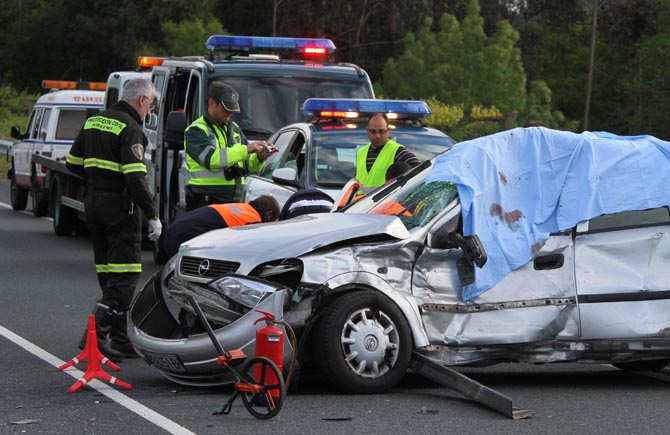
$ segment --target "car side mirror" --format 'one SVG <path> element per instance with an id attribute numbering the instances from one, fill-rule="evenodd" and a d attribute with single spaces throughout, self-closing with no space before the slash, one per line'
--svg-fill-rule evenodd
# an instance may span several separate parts
<path id="1" fill-rule="evenodd" d="M 12 126 L 10 130 L 10 136 L 13 138 L 18 140 L 23 139 L 23 135 L 22 135 L 18 126 Z"/>
<path id="2" fill-rule="evenodd" d="M 487 258 L 486 252 L 477 235 L 463 236 L 457 232 L 450 232 L 446 238 L 446 242 L 451 245 L 458 246 L 463 252 L 463 256 L 457 263 L 459 277 L 462 286 L 468 285 L 473 283 L 475 279 L 474 266 L 481 268 L 485 265 Z"/>
<path id="3" fill-rule="evenodd" d="M 285 167 L 283 168 L 278 168 L 272 172 L 272 179 L 275 183 L 286 186 L 294 187 L 299 189 L 303 188 L 297 178 L 297 171 L 295 168 Z"/>
<path id="4" fill-rule="evenodd" d="M 351 178 L 344 186 L 339 192 L 335 198 L 331 211 L 336 211 L 343 208 L 353 202 L 357 199 L 357 195 L 361 187 L 359 181 L 355 178 Z"/>
<path id="5" fill-rule="evenodd" d="M 166 125 L 166 130 L 165 139 L 167 143 L 167 148 L 170 150 L 180 150 L 184 148 L 184 132 L 187 126 L 186 123 L 186 117 L 184 112 L 177 111 L 173 111 L 168 113 Z"/>

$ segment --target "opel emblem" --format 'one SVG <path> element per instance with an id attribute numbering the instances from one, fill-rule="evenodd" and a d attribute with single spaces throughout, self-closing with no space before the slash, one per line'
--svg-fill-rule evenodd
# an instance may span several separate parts
<path id="1" fill-rule="evenodd" d="M 206 275 L 209 271 L 210 267 L 210 263 L 209 260 L 204 260 L 199 264 L 198 269 L 198 273 L 201 277 L 202 276 Z"/>

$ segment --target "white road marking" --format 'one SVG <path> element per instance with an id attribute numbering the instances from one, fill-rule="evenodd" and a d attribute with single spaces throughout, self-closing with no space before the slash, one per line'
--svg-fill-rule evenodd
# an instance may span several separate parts
<path id="1" fill-rule="evenodd" d="M 108 385 L 96 379 L 87 384 L 88 387 L 92 388 L 117 403 L 168 432 L 173 434 L 188 435 L 195 435 L 195 433 L 176 423 L 120 392 L 112 388 Z M 56 368 L 64 364 L 65 362 L 0 325 L 0 334 L 9 340 Z M 84 373 L 73 367 L 62 370 L 77 380 L 83 377 Z"/>
<path id="2" fill-rule="evenodd" d="M 6 208 L 8 209 L 12 209 L 11 204 L 3 203 L 5 202 L 0 202 L 0 207 Z M 46 216 L 44 217 L 42 217 L 40 218 L 48 221 L 53 222 L 53 218 Z M 24 210 L 19 212 L 21 213 L 32 216 L 32 212 L 27 211 Z"/>

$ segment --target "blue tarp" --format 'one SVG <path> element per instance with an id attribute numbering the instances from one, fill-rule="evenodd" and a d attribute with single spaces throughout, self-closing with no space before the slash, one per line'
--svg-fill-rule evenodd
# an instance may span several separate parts
<path id="1" fill-rule="evenodd" d="M 570 229 L 580 222 L 604 214 L 630 210 L 642 210 L 670 204 L 670 143 L 651 136 L 624 137 L 602 132 L 586 132 L 578 134 L 539 127 L 514 129 L 456 144 L 449 152 L 437 157 L 427 181 L 452 181 L 456 183 L 462 207 L 464 235 L 478 234 L 489 258 L 484 267 L 476 270 L 475 282 L 463 288 L 463 300 L 470 300 L 497 284 L 505 275 L 529 262 L 551 232 Z"/>

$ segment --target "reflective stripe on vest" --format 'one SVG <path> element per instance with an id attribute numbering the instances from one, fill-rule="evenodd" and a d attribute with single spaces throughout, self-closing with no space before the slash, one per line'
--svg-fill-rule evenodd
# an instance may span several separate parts
<path id="1" fill-rule="evenodd" d="M 201 185 L 205 186 L 210 185 L 233 185 L 244 182 L 244 178 L 239 178 L 227 180 L 223 172 L 224 168 L 228 167 L 227 143 L 223 130 L 215 125 L 213 132 L 205 121 L 204 117 L 200 117 L 187 128 L 201 128 L 210 139 L 212 143 L 210 147 L 206 148 L 203 152 L 206 155 L 210 150 L 214 149 L 219 152 L 219 162 L 220 170 L 210 171 L 187 153 L 186 154 L 186 160 L 188 171 L 188 185 Z M 240 143 L 241 139 L 238 132 L 234 130 L 233 135 L 235 143 Z M 242 162 L 237 162 L 238 166 L 244 167 Z M 186 150 L 186 141 L 183 146 Z"/>
<path id="2" fill-rule="evenodd" d="M 96 273 L 142 273 L 142 267 L 141 263 L 136 263 L 120 264 L 110 263 L 108 264 L 96 264 Z"/>
<path id="3" fill-rule="evenodd" d="M 389 140 L 383 147 L 368 173 L 366 165 L 368 154 L 371 144 L 365 146 L 358 150 L 356 160 L 356 177 L 359 181 L 362 189 L 358 192 L 366 193 L 382 185 L 386 182 L 386 172 L 393 163 L 397 152 L 403 146 L 393 141 Z"/>
<path id="4" fill-rule="evenodd" d="M 226 223 L 228 227 L 240 226 L 252 223 L 258 223 L 263 221 L 260 215 L 253 206 L 246 203 L 236 203 L 230 204 L 213 204 L 208 206 L 215 209 Z"/>

